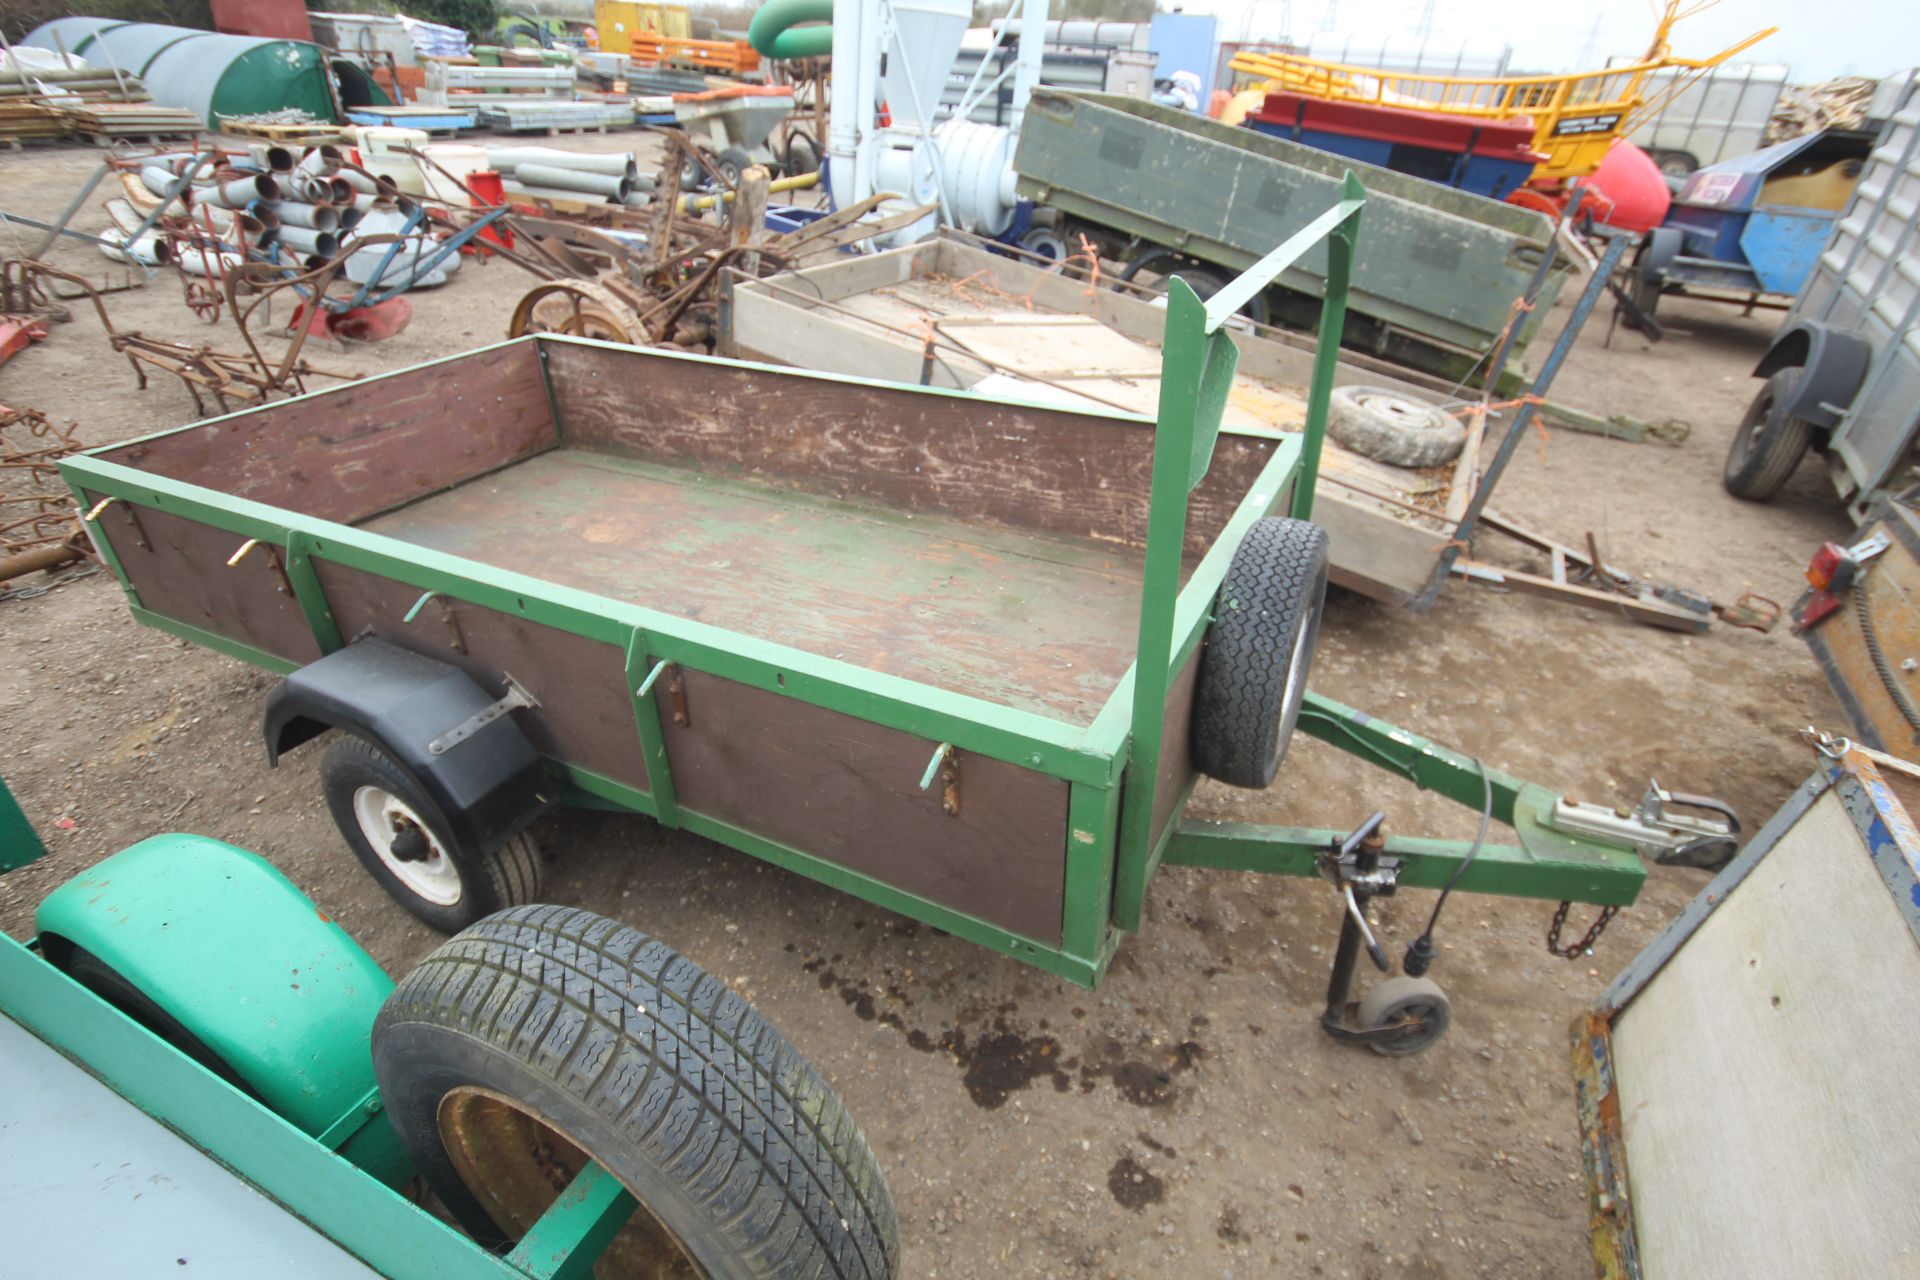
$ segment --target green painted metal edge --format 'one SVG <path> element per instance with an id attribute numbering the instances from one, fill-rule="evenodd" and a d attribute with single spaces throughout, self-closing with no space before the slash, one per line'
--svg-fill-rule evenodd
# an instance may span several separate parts
<path id="1" fill-rule="evenodd" d="M 1121 806 L 1113 907 L 1115 923 L 1123 930 L 1137 929 L 1148 880 L 1167 837 L 1152 830 L 1155 784 L 1165 743 L 1165 704 L 1175 672 L 1173 660 L 1176 642 L 1197 644 L 1214 595 L 1204 578 L 1178 590 L 1191 494 L 1207 473 L 1239 358 L 1227 325 L 1234 314 L 1317 243 L 1335 232 L 1347 233 L 1330 247 L 1331 258 L 1350 257 L 1365 194 L 1349 173 L 1341 201 L 1262 258 L 1205 304 L 1177 274 L 1169 283 L 1136 661 L 1133 671 L 1131 734 Z M 1327 326 L 1344 315 L 1344 281 L 1330 271 L 1301 451 L 1285 460 L 1302 464 L 1302 475 L 1294 478 L 1292 505 L 1295 513 L 1311 509 L 1306 465 L 1315 468 L 1337 361 L 1339 330 Z M 1255 492 L 1242 501 L 1228 527 L 1278 497 L 1261 489 L 1274 473 L 1264 468 Z M 1237 543 L 1223 535 L 1208 552 L 1223 576 Z"/>
<path id="2" fill-rule="evenodd" d="M 534 1280 L 584 1280 L 592 1275 L 593 1265 L 639 1204 L 610 1172 L 591 1159 L 514 1247 L 506 1261 Z"/>
<path id="3" fill-rule="evenodd" d="M 6 785 L 4 778 L 0 776 L 0 872 L 10 871 L 33 862 L 45 855 L 46 850 L 33 825 Z"/>
<path id="4" fill-rule="evenodd" d="M 417 589 L 450 596 L 627 650 L 634 628 L 646 630 L 652 655 L 773 692 L 1071 781 L 1100 781 L 1109 777 L 1111 760 L 1080 745 L 1085 728 L 619 601 L 228 495 L 86 455 L 60 460 L 64 477 L 77 494 L 91 491 L 176 514 L 238 535 L 285 545 L 299 533 L 303 555 L 378 574 Z"/>
<path id="5" fill-rule="evenodd" d="M 1481 847 L 1455 887 L 1461 892 L 1622 906 L 1634 902 L 1647 872 L 1638 857 L 1624 850 L 1610 850 L 1599 859 L 1580 854 L 1562 859 L 1510 845 L 1485 844 Z M 1163 861 L 1172 865 L 1312 878 L 1320 876 L 1316 858 L 1345 839 L 1347 832 L 1185 818 L 1177 824 Z M 1403 859 L 1397 880 L 1401 888 L 1437 889 L 1443 887 L 1469 852 L 1471 842 L 1388 836 L 1384 853 Z"/>
<path id="6" fill-rule="evenodd" d="M 626 686 L 631 697 L 637 735 L 640 741 L 655 816 L 663 825 L 671 828 L 679 825 L 677 794 L 667 753 L 658 700 L 661 690 L 657 683 L 643 694 L 641 689 L 653 675 L 653 667 L 660 661 L 649 656 L 646 631 L 636 628 L 628 647 L 625 660 Z"/>
<path id="7" fill-rule="evenodd" d="M 284 556 L 284 572 L 322 654 L 331 654 L 344 646 L 344 640 L 313 565 L 312 552 L 314 540 L 310 534 L 296 530 L 287 534 Z"/>
<path id="8" fill-rule="evenodd" d="M 444 1280 L 526 1280 L 517 1271 L 155 1037 L 15 941 L 0 936 L 0 1011 L 89 1071 L 117 1093 L 194 1144 L 368 1266 L 388 1277 L 435 1277 Z"/>
<path id="9" fill-rule="evenodd" d="M 130 610 L 136 621 L 194 643 L 282 675 L 289 674 L 304 665 L 298 661 L 286 659 L 249 645 L 139 606 L 131 606 Z"/>
<path id="10" fill-rule="evenodd" d="M 95 504 L 108 495 L 91 493 L 69 480 L 83 516 L 81 523 L 92 547 L 117 580 L 132 606 L 138 607 L 141 603 L 137 591 L 131 582 L 117 553 L 108 538 L 96 532 L 95 525 L 98 521 L 83 518 L 93 512 Z"/>
<path id="11" fill-rule="evenodd" d="M 1065 852 L 1065 897 L 1062 926 L 1062 949 L 1069 954 L 1097 959 L 1112 927 L 1113 882 L 1119 815 L 1120 790 L 1116 787 L 1096 787 L 1086 784 L 1073 784 L 1069 795 L 1067 845 Z"/>

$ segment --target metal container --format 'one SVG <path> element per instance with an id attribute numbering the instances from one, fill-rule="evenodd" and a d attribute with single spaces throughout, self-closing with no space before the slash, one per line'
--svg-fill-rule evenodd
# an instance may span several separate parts
<path id="1" fill-rule="evenodd" d="M 1495 344 L 1543 253 L 1552 251 L 1552 223 L 1539 214 L 1151 103 L 1100 94 L 1069 95 L 1042 88 L 1032 97 L 1015 158 L 1019 194 L 1116 234 L 1128 252 L 1159 246 L 1237 272 L 1302 228 L 1337 195 L 1343 172 L 1356 171 L 1368 191 L 1367 249 L 1355 269 L 1347 338 L 1445 376 L 1461 377 Z M 1306 255 L 1280 279 L 1279 312 L 1290 323 L 1312 323 L 1325 282 L 1325 248 Z M 1517 337 L 1521 347 L 1535 333 L 1570 268 L 1557 265 Z"/>
<path id="2" fill-rule="evenodd" d="M 1646 151 L 1666 174 L 1683 176 L 1705 166 L 1759 150 L 1764 145 L 1766 129 L 1786 83 L 1789 68 L 1784 64 L 1724 64 L 1702 75 L 1675 71 L 1649 75 L 1644 96 L 1658 107 L 1643 117 L 1627 138 Z"/>
<path id="3" fill-rule="evenodd" d="M 62 42 L 71 54 L 96 62 L 108 62 L 143 80 L 155 104 L 191 110 L 215 128 L 222 117 L 266 113 L 289 107 L 305 109 L 316 119 L 332 120 L 335 108 L 327 59 L 319 46 L 307 42 L 247 37 L 158 24 L 128 23 L 96 18 L 62 18 L 33 29 L 21 44 L 55 50 Z"/>

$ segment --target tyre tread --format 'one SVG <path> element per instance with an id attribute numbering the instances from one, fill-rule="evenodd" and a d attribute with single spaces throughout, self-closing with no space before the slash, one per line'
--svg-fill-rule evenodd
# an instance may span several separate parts
<path id="1" fill-rule="evenodd" d="M 870 1150 L 850 1116 L 802 1057 L 738 995 L 656 940 L 583 910 L 534 905 L 488 917 L 441 947 L 399 985 L 376 1024 L 376 1047 L 388 1027 L 423 1023 L 461 1034 L 526 1063 L 610 1124 L 655 1168 L 670 1172 L 757 1276 L 887 1277 L 897 1257 L 898 1218 Z M 463 977 L 468 992 L 482 972 L 495 977 L 481 1003 L 453 1014 L 441 1002 L 442 994 Z M 527 1036 L 528 1023 L 542 1023 L 537 1038 Z"/>

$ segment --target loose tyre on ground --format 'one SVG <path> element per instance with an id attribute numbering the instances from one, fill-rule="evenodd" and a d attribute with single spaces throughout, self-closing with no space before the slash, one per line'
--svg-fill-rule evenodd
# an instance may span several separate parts
<path id="1" fill-rule="evenodd" d="M 1391 390 L 1352 386 L 1335 388 L 1331 396 L 1327 433 L 1343 446 L 1363 456 L 1401 467 L 1422 468 L 1447 464 L 1460 456 L 1467 436 L 1464 425 L 1445 411 Z"/>
<path id="2" fill-rule="evenodd" d="M 1236 550 L 1225 577 L 1205 643 L 1195 689 L 1190 746 L 1195 765 L 1206 774 L 1234 786 L 1263 789 L 1272 782 L 1298 718 L 1325 598 L 1328 574 L 1328 540 L 1325 531 L 1311 522 L 1269 517 L 1254 523 Z"/>
<path id="3" fill-rule="evenodd" d="M 1798 366 L 1781 369 L 1772 374 L 1752 401 L 1734 435 L 1723 472 L 1723 485 L 1731 495 L 1750 501 L 1765 501 L 1774 497 L 1792 475 L 1812 441 L 1813 425 L 1786 412 L 1802 371 Z"/>
<path id="4" fill-rule="evenodd" d="M 898 1219 L 884 1178 L 862 1135 L 834 1093 L 804 1059 L 739 996 L 659 941 L 587 911 L 535 905 L 499 913 L 444 944 L 400 983 L 376 1019 L 372 1052 L 383 1101 L 411 1156 L 450 1212 L 478 1241 L 495 1247 L 522 1236 L 590 1157 L 616 1177 L 640 1204 L 595 1274 L 855 1278 L 891 1277 L 898 1257 Z"/>
<path id="5" fill-rule="evenodd" d="M 490 851 L 460 849 L 445 832 L 449 829 L 427 792 L 410 773 L 369 740 L 347 734 L 329 748 L 321 764 L 322 785 L 329 810 L 342 835 L 369 873 L 409 911 L 442 932 L 455 932 L 500 909 L 538 899 L 544 863 L 532 837 L 523 831 Z"/>

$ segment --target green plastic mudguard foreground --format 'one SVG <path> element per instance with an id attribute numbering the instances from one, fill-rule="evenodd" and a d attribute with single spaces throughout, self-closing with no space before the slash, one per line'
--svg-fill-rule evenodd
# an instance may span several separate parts
<path id="1" fill-rule="evenodd" d="M 171 833 L 143 840 L 66 882 L 44 898 L 34 917 L 42 951 L 57 959 L 68 943 L 93 953 L 194 1034 L 241 1078 L 260 1100 L 283 1118 L 390 1185 L 400 1185 L 412 1170 L 381 1110 L 369 1047 L 375 1014 L 395 985 L 364 950 L 281 873 L 257 855 L 209 837 Z"/>

